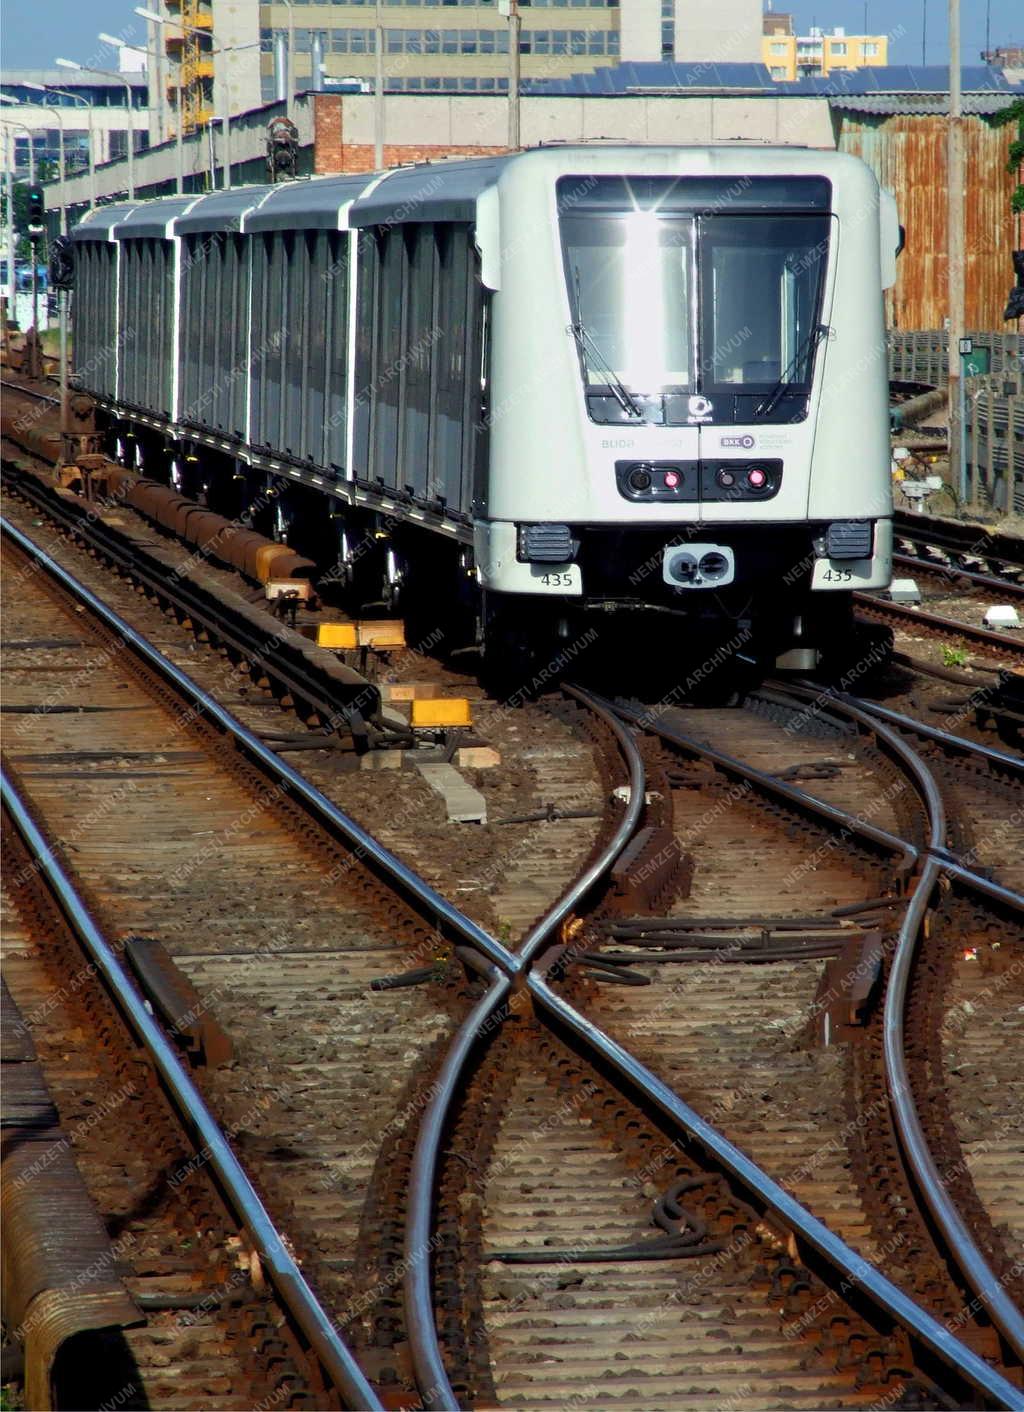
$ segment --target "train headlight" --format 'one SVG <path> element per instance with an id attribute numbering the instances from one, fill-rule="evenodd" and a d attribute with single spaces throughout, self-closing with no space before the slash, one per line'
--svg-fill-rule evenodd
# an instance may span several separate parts
<path id="1" fill-rule="evenodd" d="M 664 582 L 677 589 L 699 590 L 723 587 L 733 582 L 735 575 L 735 563 L 734 552 L 731 546 L 711 543 L 693 543 L 685 546 L 671 545 L 663 550 L 662 573 Z"/>
<path id="2" fill-rule="evenodd" d="M 708 582 L 717 582 L 723 579 L 729 572 L 731 567 L 728 559 L 720 551 L 711 551 L 703 555 L 698 562 L 698 572 L 703 579 Z"/>
<path id="3" fill-rule="evenodd" d="M 652 483 L 652 476 L 649 468 L 644 465 L 638 465 L 629 473 L 628 484 L 633 491 L 642 492 L 648 490 Z"/>
<path id="4" fill-rule="evenodd" d="M 754 466 L 747 473 L 747 482 L 751 489 L 756 490 L 764 489 L 768 482 L 768 477 L 767 473 L 763 468 Z"/>

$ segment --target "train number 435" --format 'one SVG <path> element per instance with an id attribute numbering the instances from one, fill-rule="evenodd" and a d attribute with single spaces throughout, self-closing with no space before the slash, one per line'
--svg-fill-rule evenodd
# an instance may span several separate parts
<path id="1" fill-rule="evenodd" d="M 853 576 L 852 571 L 848 569 L 828 569 L 823 576 L 826 582 L 846 583 L 851 581 Z"/>
<path id="2" fill-rule="evenodd" d="M 541 576 L 541 583 L 546 586 L 555 587 L 572 587 L 572 575 L 568 572 L 563 573 L 549 573 Z"/>

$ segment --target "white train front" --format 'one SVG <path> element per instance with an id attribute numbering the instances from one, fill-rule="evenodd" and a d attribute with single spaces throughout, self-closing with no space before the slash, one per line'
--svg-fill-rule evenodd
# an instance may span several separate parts
<path id="1" fill-rule="evenodd" d="M 887 374 L 881 291 L 894 281 L 899 232 L 894 204 L 862 162 L 839 153 L 735 144 L 689 148 L 591 144 L 179 198 L 100 210 L 76 228 L 76 365 L 80 382 L 112 412 L 119 442 L 143 469 L 310 552 L 330 575 L 402 608 L 465 609 L 491 644 L 536 642 L 594 612 L 654 615 L 684 643 L 698 631 L 745 624 L 759 656 L 810 663 L 848 621 L 851 589 L 886 586 L 892 569 Z"/>

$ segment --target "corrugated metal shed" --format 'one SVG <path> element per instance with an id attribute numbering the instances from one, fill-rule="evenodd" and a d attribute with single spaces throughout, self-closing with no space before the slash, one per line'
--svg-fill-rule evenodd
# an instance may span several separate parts
<path id="1" fill-rule="evenodd" d="M 852 95 L 829 98 L 830 107 L 835 110 L 855 113 L 892 114 L 945 115 L 948 110 L 948 93 L 883 93 Z M 1001 111 L 1015 101 L 1013 92 L 1002 91 L 965 93 L 962 102 L 963 113 L 970 116 L 992 115 Z M 1016 97 L 1024 97 L 1024 87 Z"/>
<path id="2" fill-rule="evenodd" d="M 843 108 L 835 113 L 838 149 L 860 157 L 873 168 L 882 186 L 895 193 L 907 244 L 897 263 L 898 275 L 895 287 L 886 294 L 889 326 L 904 329 L 941 329 L 947 314 L 947 192 L 946 121 L 942 115 L 859 113 Z M 1013 279 L 1011 255 L 1020 234 L 1009 203 L 1016 179 L 1006 170 L 1007 152 L 1012 133 L 1009 127 L 998 128 L 981 115 L 964 122 L 966 166 L 966 323 L 972 329 L 1006 330 L 1002 314 Z"/>

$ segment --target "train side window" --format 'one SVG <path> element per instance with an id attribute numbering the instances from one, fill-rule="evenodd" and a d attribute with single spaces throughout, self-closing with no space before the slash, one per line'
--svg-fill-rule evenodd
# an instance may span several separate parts
<path id="1" fill-rule="evenodd" d="M 141 266 L 136 306 L 137 330 L 141 332 L 144 360 L 134 373 L 135 402 L 151 409 L 153 402 L 152 373 L 158 353 L 157 338 L 160 325 L 159 320 L 158 292 L 155 274 L 155 248 L 158 242 L 152 238 L 134 242 L 138 247 L 137 263 Z"/>

